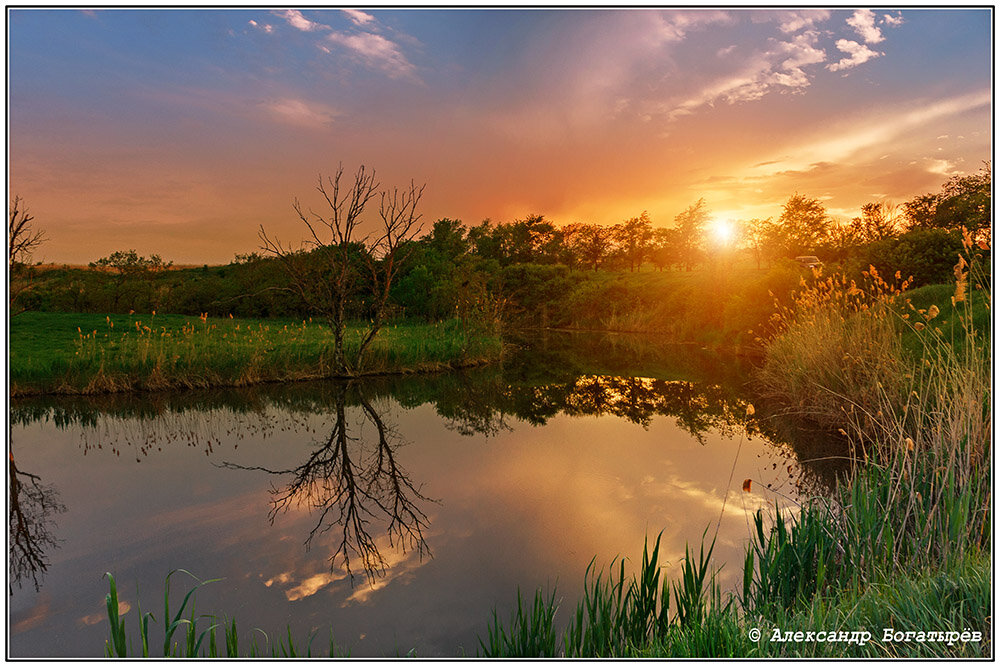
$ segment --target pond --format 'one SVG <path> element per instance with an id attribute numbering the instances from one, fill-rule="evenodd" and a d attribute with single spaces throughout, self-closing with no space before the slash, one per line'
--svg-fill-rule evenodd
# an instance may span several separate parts
<path id="1" fill-rule="evenodd" d="M 136 630 L 139 603 L 161 622 L 164 578 L 179 567 L 202 579 L 222 579 L 198 589 L 196 611 L 235 618 L 243 638 L 257 627 L 273 637 L 290 629 L 298 642 L 316 630 L 316 649 L 328 647 L 330 637 L 352 656 L 475 656 L 494 608 L 505 619 L 520 591 L 555 587 L 564 622 L 575 606 L 590 559 L 606 565 L 617 556 L 641 558 L 644 540 L 662 534 L 661 561 L 671 576 L 686 550 L 718 536 L 714 554 L 725 587 L 738 585 L 752 512 L 776 503 L 783 508 L 822 482 L 822 473 L 803 465 L 748 406 L 744 367 L 691 348 L 626 336 L 552 333 L 521 341 L 503 365 L 459 373 L 134 396 L 21 400 L 11 404 L 9 656 L 102 656 L 108 631 L 104 599 L 109 571 L 116 577 L 128 628 Z M 171 580 L 175 606 L 195 581 L 180 572 Z"/>

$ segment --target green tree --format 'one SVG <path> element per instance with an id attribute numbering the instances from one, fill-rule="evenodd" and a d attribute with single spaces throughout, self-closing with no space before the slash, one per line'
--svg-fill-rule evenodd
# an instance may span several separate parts
<path id="1" fill-rule="evenodd" d="M 702 198 L 675 217 L 676 243 L 676 248 L 680 262 L 684 265 L 686 270 L 690 271 L 694 265 L 702 260 L 705 237 L 705 229 L 710 219 L 710 214 L 703 198 Z"/>
<path id="2" fill-rule="evenodd" d="M 787 253 L 792 256 L 813 253 L 828 240 L 832 221 L 818 200 L 795 193 L 784 205 L 782 213 L 778 220 Z"/>
<path id="3" fill-rule="evenodd" d="M 661 271 L 665 268 L 677 262 L 679 258 L 677 250 L 678 246 L 677 236 L 679 231 L 675 228 L 658 228 L 653 231 L 648 255 L 653 264 Z"/>
<path id="4" fill-rule="evenodd" d="M 965 227 L 979 240 L 988 236 L 991 225 L 992 206 L 991 199 L 992 181 L 990 164 L 986 163 L 980 170 L 973 174 L 953 177 L 946 182 L 939 193 L 920 195 L 904 204 L 905 214 L 909 229 L 944 229 L 955 230 Z"/>
<path id="5" fill-rule="evenodd" d="M 111 307 L 112 311 L 118 311 L 125 287 L 139 280 L 150 278 L 154 273 L 165 270 L 172 266 L 172 262 L 165 263 L 158 254 L 154 254 L 149 257 L 140 256 L 134 249 L 123 251 L 116 251 L 109 255 L 89 264 L 90 268 L 112 273 L 112 300 Z"/>
<path id="6" fill-rule="evenodd" d="M 865 244 L 896 236 L 899 232 L 899 212 L 898 207 L 888 201 L 867 203 L 862 206 L 860 217 L 852 219 L 851 225 L 859 242 Z"/>
<path id="7" fill-rule="evenodd" d="M 612 250 L 613 240 L 610 228 L 600 225 L 584 223 L 573 223 L 563 228 L 563 245 L 570 258 L 568 265 L 573 267 L 579 264 L 588 266 L 595 272 Z"/>
<path id="8" fill-rule="evenodd" d="M 738 226 L 743 241 L 754 257 L 757 268 L 761 269 L 761 262 L 766 259 L 769 263 L 780 251 L 775 247 L 781 244 L 777 228 L 770 217 L 764 219 L 756 218 L 740 222 Z"/>
<path id="9" fill-rule="evenodd" d="M 645 210 L 640 216 L 631 218 L 614 227 L 617 240 L 631 271 L 641 267 L 647 253 L 652 235 L 652 225 L 647 213 Z"/>

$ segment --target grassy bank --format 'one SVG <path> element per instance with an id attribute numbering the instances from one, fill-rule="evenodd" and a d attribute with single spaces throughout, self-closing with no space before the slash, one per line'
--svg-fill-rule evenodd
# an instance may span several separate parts
<path id="1" fill-rule="evenodd" d="M 319 322 L 198 317 L 157 314 L 108 315 L 29 312 L 12 319 L 10 327 L 10 387 L 12 395 L 47 393 L 101 393 L 123 391 L 243 385 L 273 381 L 287 381 L 331 377 L 335 375 L 330 330 Z M 470 335 L 455 321 L 432 324 L 405 323 L 385 327 L 365 355 L 364 370 L 370 374 L 424 371 L 479 364 L 499 359 L 501 348 L 499 337 Z M 347 330 L 347 354 L 355 350 L 363 330 L 358 326 Z"/>

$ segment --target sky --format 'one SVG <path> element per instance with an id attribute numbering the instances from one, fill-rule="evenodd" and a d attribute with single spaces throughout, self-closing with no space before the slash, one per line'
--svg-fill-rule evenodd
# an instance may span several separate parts
<path id="1" fill-rule="evenodd" d="M 556 223 L 614 224 L 647 211 L 655 226 L 672 226 L 675 216 L 701 198 L 720 221 L 779 216 L 783 202 L 796 193 L 820 200 L 834 218 L 847 222 L 867 201 L 901 202 L 938 189 L 950 176 L 976 172 L 992 155 L 992 16 L 990 8 L 968 9 L 415 9 L 21 9 L 8 10 L 8 197 L 21 196 L 47 239 L 34 260 L 77 265 L 128 248 L 180 264 L 227 263 L 238 253 L 259 251 L 258 229 L 296 245 L 305 235 L 292 202 L 323 212 L 316 179 L 366 165 L 385 187 L 427 184 L 420 208 L 425 229 L 444 216 L 475 226 L 485 219 L 505 223 L 537 213 Z"/>

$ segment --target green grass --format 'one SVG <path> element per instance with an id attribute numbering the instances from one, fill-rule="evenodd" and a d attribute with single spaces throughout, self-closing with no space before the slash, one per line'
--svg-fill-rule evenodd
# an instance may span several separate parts
<path id="1" fill-rule="evenodd" d="M 289 626 L 283 634 L 276 634 L 273 640 L 259 627 L 251 631 L 249 641 L 240 642 L 240 634 L 235 619 L 224 618 L 220 621 L 214 614 L 195 614 L 196 592 L 202 587 L 221 580 L 198 581 L 196 577 L 186 570 L 174 570 L 167 575 L 165 580 L 163 612 L 161 616 L 163 628 L 162 657 L 187 658 L 267 658 L 325 657 L 336 658 L 350 657 L 348 653 L 336 646 L 331 633 L 327 649 L 313 656 L 313 645 L 316 632 L 297 644 Z M 105 644 L 105 655 L 110 658 L 149 657 L 156 655 L 151 649 L 156 638 L 150 622 L 157 620 L 152 612 L 143 613 L 137 598 L 138 634 L 128 632 L 123 615 L 119 613 L 120 605 L 116 579 L 108 572 L 109 592 L 105 599 L 109 624 L 109 637 Z M 178 573 L 184 573 L 198 582 L 188 591 L 173 615 L 171 615 L 171 578 Z"/>
<path id="2" fill-rule="evenodd" d="M 89 314 L 28 312 L 12 319 L 10 329 L 10 378 L 12 395 L 39 393 L 98 393 L 119 391 L 244 385 L 270 381 L 284 381 L 335 376 L 332 354 L 332 337 L 328 329 L 318 322 L 194 317 L 177 315 L 143 314 L 105 316 Z M 366 354 L 365 373 L 386 373 L 431 370 L 498 360 L 502 348 L 498 337 L 471 336 L 455 321 L 432 324 L 405 323 L 385 326 Z M 348 353 L 359 344 L 362 328 L 350 327 L 346 336 Z"/>
<path id="3" fill-rule="evenodd" d="M 907 292 L 902 296 L 910 302 L 907 307 L 899 306 L 899 315 L 910 315 L 906 322 L 911 324 L 919 319 L 913 313 L 936 306 L 941 313 L 933 320 L 934 325 L 941 330 L 941 337 L 958 351 L 964 351 L 967 338 L 963 319 L 968 319 L 975 331 L 988 332 L 991 326 L 990 298 L 984 290 L 973 288 L 969 290 L 967 302 L 951 303 L 955 292 L 955 284 L 927 285 Z M 910 326 L 902 326 L 902 342 L 905 350 L 914 357 L 921 356 L 928 337 L 917 332 Z"/>
<path id="4" fill-rule="evenodd" d="M 637 573 L 626 577 L 624 560 L 594 575 L 593 562 L 585 575 L 583 598 L 569 619 L 560 618 L 555 593 L 538 590 L 529 606 L 519 593 L 509 622 L 503 625 L 495 612 L 480 652 L 487 657 L 511 657 L 854 658 L 991 657 L 992 563 L 988 545 L 964 530 L 968 517 L 954 509 L 969 506 L 977 491 L 951 489 L 951 499 L 926 533 L 911 530 L 907 539 L 913 549 L 897 551 L 894 514 L 908 502 L 892 498 L 897 480 L 888 475 L 872 474 L 843 489 L 837 515 L 820 505 L 808 505 L 792 517 L 758 511 L 747 555 L 742 594 L 724 593 L 714 580 L 710 547 L 695 556 L 688 550 L 678 580 L 660 582 L 659 538 L 650 552 L 646 547 Z M 906 638 L 884 641 L 885 629 L 901 632 L 979 632 L 979 641 Z M 816 641 L 803 636 L 806 632 L 871 633 L 865 641 Z M 940 540 L 935 530 L 950 527 L 952 542 Z M 917 551 L 934 543 L 933 557 L 921 558 Z M 802 631 L 798 641 L 775 641 L 775 631 L 779 638 Z M 760 639 L 752 640 L 751 629 L 761 630 Z M 858 502 L 871 495 L 874 502 Z"/>

